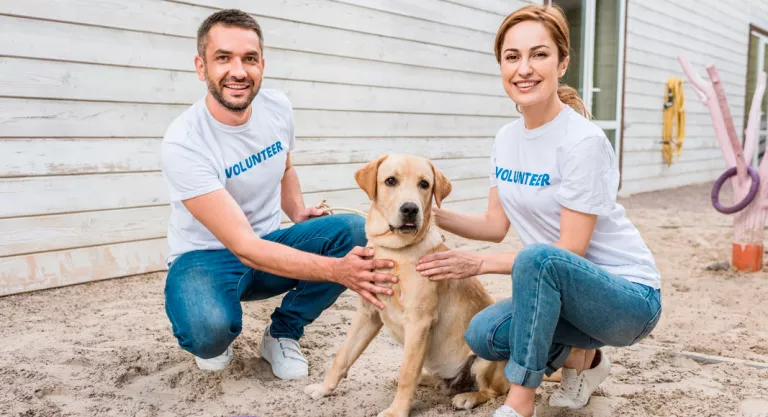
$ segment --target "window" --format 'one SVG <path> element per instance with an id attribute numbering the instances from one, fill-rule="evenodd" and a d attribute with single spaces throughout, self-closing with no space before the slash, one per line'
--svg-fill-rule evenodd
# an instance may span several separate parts
<path id="1" fill-rule="evenodd" d="M 744 128 L 745 128 L 757 83 L 758 74 L 762 71 L 768 72 L 768 32 L 751 25 L 748 53 L 747 76 L 746 88 Z M 753 163 L 756 166 L 758 162 L 765 152 L 768 139 L 768 90 L 763 97 L 762 104 L 760 108 L 760 117 L 758 125 L 757 142 L 757 151 L 754 156 Z"/>
<path id="2" fill-rule="evenodd" d="M 576 89 L 593 115 L 597 124 L 605 131 L 614 146 L 617 156 L 621 147 L 621 136 L 623 84 L 624 27 L 626 8 L 626 0 L 554 0 L 553 3 L 561 7 L 565 13 L 570 27 L 571 56 L 569 67 L 563 82 Z"/>

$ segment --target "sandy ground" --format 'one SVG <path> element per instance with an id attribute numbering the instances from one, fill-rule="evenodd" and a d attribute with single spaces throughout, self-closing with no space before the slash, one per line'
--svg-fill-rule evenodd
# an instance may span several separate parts
<path id="1" fill-rule="evenodd" d="M 339 347 L 355 309 L 356 296 L 349 291 L 310 328 L 301 343 L 311 364 L 309 380 L 287 382 L 276 379 L 258 353 L 258 344 L 269 315 L 280 299 L 249 303 L 244 306 L 244 332 L 234 343 L 235 359 L 226 371 L 206 374 L 196 368 L 191 356 L 178 348 L 164 312 L 162 290 L 165 275 L 159 273 L 0 298 L 0 416 L 335 416 L 374 416 L 388 406 L 393 397 L 402 350 L 383 332 L 371 345 L 333 396 L 314 402 L 301 392 L 305 384 L 321 380 Z M 730 258 L 731 219 L 714 211 L 708 201 L 709 184 L 635 196 L 621 200 L 654 253 L 663 275 L 663 317 L 653 334 L 638 347 L 605 350 L 613 361 L 612 375 L 595 394 L 587 408 L 575 411 L 548 408 L 546 401 L 555 384 L 545 383 L 537 395 L 538 416 L 768 416 L 768 273 L 707 272 L 707 265 Z M 411 416 L 489 416 L 501 402 L 500 398 L 471 411 L 453 411 L 449 399 L 428 388 L 418 388 Z M 448 236 L 450 246 L 467 250 L 508 250 L 520 247 L 513 233 L 503 245 L 478 244 Z M 688 352 L 747 360 L 764 364 L 762 369 L 738 363 L 708 364 L 681 356 L 675 352 Z M 510 282 L 505 276 L 483 276 L 482 281 L 496 299 L 510 296 Z"/>

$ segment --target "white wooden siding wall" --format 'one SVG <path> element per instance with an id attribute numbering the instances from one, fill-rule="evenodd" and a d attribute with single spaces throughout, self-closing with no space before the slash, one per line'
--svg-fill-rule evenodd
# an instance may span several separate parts
<path id="1" fill-rule="evenodd" d="M 196 28 L 205 17 L 220 8 L 239 8 L 253 14 L 265 29 L 266 86 L 283 90 L 294 104 L 298 148 L 293 156 L 307 204 L 316 204 L 325 198 L 335 206 L 365 207 L 364 193 L 354 183 L 353 172 L 364 163 L 385 152 L 407 152 L 433 158 L 455 184 L 449 203 L 467 209 L 484 208 L 487 189 L 487 157 L 495 130 L 515 116 L 512 102 L 503 94 L 492 49 L 495 31 L 505 15 L 525 2 L 501 0 L 178 0 L 112 0 L 86 1 L 27 0 L 0 2 L 0 295 L 161 270 L 166 247 L 165 239 L 169 206 L 158 163 L 158 147 L 167 125 L 206 91 L 193 72 Z"/>
<path id="2" fill-rule="evenodd" d="M 744 107 L 749 23 L 768 29 L 768 3 L 764 0 L 742 0 L 731 2 L 716 0 L 630 0 L 628 8 L 626 63 L 625 135 L 623 145 L 623 168 L 622 195 L 715 180 L 723 171 L 725 166 L 706 107 L 701 102 L 682 71 L 676 58 L 683 53 L 699 74 L 708 81 L 705 65 L 715 64 L 724 84 L 737 132 L 743 139 Z M 661 138 L 663 122 L 662 106 L 665 82 L 670 75 L 685 79 L 686 138 L 680 160 L 669 167 L 663 161 L 661 151 Z"/>

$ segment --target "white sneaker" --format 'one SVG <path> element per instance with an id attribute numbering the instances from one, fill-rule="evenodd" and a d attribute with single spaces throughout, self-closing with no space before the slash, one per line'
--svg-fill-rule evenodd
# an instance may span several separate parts
<path id="1" fill-rule="evenodd" d="M 573 409 L 578 409 L 587 405 L 592 394 L 599 384 L 607 378 L 610 373 L 611 367 L 610 359 L 599 349 L 595 355 L 599 355 L 599 364 L 593 369 L 584 370 L 577 375 L 575 369 L 563 368 L 562 377 L 559 389 L 552 394 L 549 399 L 549 405 L 553 407 L 567 407 Z"/>
<path id="2" fill-rule="evenodd" d="M 269 335 L 269 326 L 265 329 L 260 348 L 260 355 L 271 364 L 273 374 L 279 378 L 284 380 L 300 378 L 308 376 L 308 362 L 304 357 L 300 349 L 299 343 L 295 340 L 284 338 L 275 338 Z"/>
<path id="3" fill-rule="evenodd" d="M 225 351 L 225 352 L 218 356 L 212 358 L 206 359 L 200 358 L 196 356 L 194 357 L 198 367 L 202 370 L 213 371 L 217 371 L 225 369 L 232 360 L 232 344 L 230 344 Z"/>
<path id="4" fill-rule="evenodd" d="M 496 409 L 492 417 L 524 417 L 520 413 L 505 404 L 503 404 L 500 408 Z M 536 411 L 535 408 L 532 417 L 536 417 Z"/>

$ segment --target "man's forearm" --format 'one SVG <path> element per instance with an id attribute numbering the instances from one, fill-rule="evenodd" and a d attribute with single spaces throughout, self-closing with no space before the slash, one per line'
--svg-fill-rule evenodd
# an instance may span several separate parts
<path id="1" fill-rule="evenodd" d="M 332 258 L 298 250 L 285 245 L 254 237 L 248 239 L 232 251 L 246 265 L 257 270 L 284 277 L 310 281 L 334 281 L 334 265 L 338 262 L 338 258 Z"/>
<path id="2" fill-rule="evenodd" d="M 305 209 L 305 205 L 303 199 L 297 174 L 293 166 L 292 166 L 285 171 L 281 184 L 281 205 L 282 209 L 291 220 L 295 223 L 300 213 L 302 213 Z"/>

